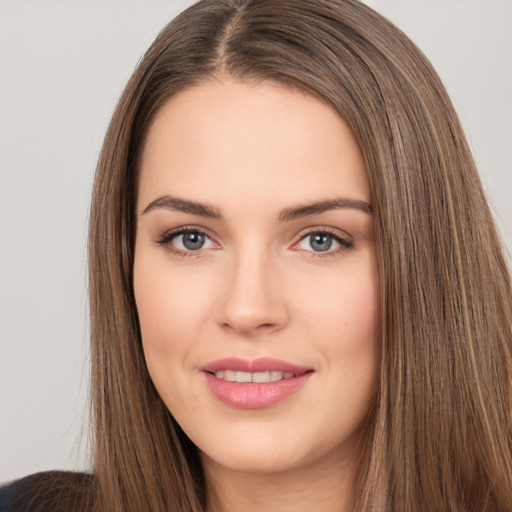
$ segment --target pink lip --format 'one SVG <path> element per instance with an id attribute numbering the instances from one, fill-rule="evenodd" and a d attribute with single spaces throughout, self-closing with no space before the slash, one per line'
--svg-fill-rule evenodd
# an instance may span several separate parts
<path id="1" fill-rule="evenodd" d="M 297 366 L 278 359 L 268 358 L 261 358 L 253 360 L 247 360 L 234 357 L 211 362 L 200 369 L 204 372 L 207 385 L 210 390 L 219 400 L 228 405 L 239 408 L 248 409 L 258 409 L 268 407 L 288 397 L 303 387 L 313 373 L 312 369 Z M 255 373 L 255 372 L 276 371 L 295 373 L 295 377 L 274 382 L 256 383 L 240 383 L 228 381 L 215 377 L 214 373 L 221 370 L 231 370 Z"/>

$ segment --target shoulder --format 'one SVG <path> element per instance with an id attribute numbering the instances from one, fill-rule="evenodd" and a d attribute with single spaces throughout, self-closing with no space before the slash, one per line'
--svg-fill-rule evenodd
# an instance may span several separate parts
<path id="1" fill-rule="evenodd" d="M 94 476 L 84 473 L 57 471 L 49 471 L 31 475 L 7 484 L 3 484 L 0 488 L 0 512 L 52 512 L 87 511 L 92 510 L 92 491 Z"/>

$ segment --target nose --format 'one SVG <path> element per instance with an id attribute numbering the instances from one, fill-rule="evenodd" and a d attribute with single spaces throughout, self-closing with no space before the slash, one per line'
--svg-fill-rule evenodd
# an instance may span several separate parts
<path id="1" fill-rule="evenodd" d="M 240 255 L 226 270 L 226 284 L 218 304 L 218 319 L 221 326 L 238 334 L 248 336 L 255 335 L 259 333 L 271 333 L 282 329 L 289 320 L 289 313 L 286 296 L 279 270 L 276 264 L 272 262 L 270 256 L 263 251 L 257 254 L 248 250 L 245 255 Z"/>

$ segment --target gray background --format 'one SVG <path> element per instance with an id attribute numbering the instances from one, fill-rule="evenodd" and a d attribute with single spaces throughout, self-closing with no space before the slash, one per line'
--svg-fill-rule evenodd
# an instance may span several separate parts
<path id="1" fill-rule="evenodd" d="M 43 469 L 87 469 L 88 333 L 85 276 L 86 231 L 90 189 L 101 144 L 114 105 L 136 63 L 162 26 L 191 1 L 187 1 L 39 0 L 0 0 L 0 483 Z M 508 247 L 512 247 L 512 172 L 512 4 L 511 0 L 370 0 L 366 2 L 400 26 L 427 54 L 445 82 L 463 122 Z"/>

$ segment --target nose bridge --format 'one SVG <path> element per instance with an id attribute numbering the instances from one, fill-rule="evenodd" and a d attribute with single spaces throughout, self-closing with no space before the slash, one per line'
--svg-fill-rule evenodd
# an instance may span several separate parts
<path id="1" fill-rule="evenodd" d="M 287 306 L 284 295 L 280 291 L 280 277 L 275 258 L 268 249 L 257 243 L 247 243 L 232 255 L 232 260 L 225 270 L 228 274 L 226 281 L 226 286 L 221 307 L 221 323 L 240 333 L 249 333 L 257 329 L 269 330 L 282 328 L 288 318 Z"/>

